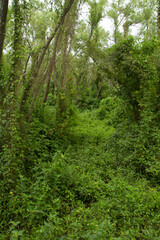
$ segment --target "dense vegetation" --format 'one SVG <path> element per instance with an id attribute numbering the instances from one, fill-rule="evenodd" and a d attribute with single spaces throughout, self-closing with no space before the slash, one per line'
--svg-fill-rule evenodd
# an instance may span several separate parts
<path id="1" fill-rule="evenodd" d="M 0 0 L 0 149 L 0 239 L 21 240 L 25 239 L 68 240 L 82 239 L 87 240 L 133 240 L 160 240 L 160 67 L 159 63 L 160 57 L 160 1 L 132 0 L 126 2 L 121 0 L 114 0 L 108 4 L 106 0 L 68 0 L 42 1 L 12 0 L 8 6 L 8 1 Z M 106 32 L 100 25 L 101 21 L 107 15 L 113 22 L 113 33 Z M 89 9 L 86 22 L 81 16 L 85 8 Z M 136 34 L 130 35 L 133 25 L 137 26 Z"/>

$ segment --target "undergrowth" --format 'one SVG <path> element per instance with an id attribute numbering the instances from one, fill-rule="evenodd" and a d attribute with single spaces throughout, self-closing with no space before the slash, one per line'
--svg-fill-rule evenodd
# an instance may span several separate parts
<path id="1" fill-rule="evenodd" d="M 88 110 L 81 113 L 77 111 L 76 117 L 68 122 L 58 125 L 53 117 L 53 112 L 47 111 L 47 117 L 41 113 L 28 127 L 27 140 L 27 150 L 28 161 L 26 164 L 26 170 L 23 174 L 19 174 L 16 180 L 16 186 L 9 183 L 1 177 L 0 216 L 0 238 L 13 240 L 24 239 L 73 240 L 77 239 L 92 240 L 104 240 L 109 239 L 114 240 L 127 240 L 131 239 L 140 240 L 156 240 L 160 239 L 160 228 L 159 224 L 160 220 L 160 196 L 159 192 L 160 188 L 153 176 L 149 175 L 145 172 L 137 171 L 138 166 L 138 162 L 133 155 L 137 130 L 134 125 L 130 126 L 131 132 L 123 124 L 123 132 L 120 124 L 116 120 L 115 116 L 120 113 L 115 108 L 105 109 L 102 101 L 100 108 L 92 111 Z M 8 151 L 4 150 L 4 153 L 1 159 L 1 176 L 6 169 L 2 166 L 4 157 L 6 162 L 11 157 Z M 125 111 L 121 113 L 122 119 L 125 119 Z"/>

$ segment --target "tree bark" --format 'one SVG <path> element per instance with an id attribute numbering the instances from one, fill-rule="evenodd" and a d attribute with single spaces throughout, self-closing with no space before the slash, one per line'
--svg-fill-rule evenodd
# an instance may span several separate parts
<path id="1" fill-rule="evenodd" d="M 64 89 L 66 80 L 66 76 L 67 64 L 67 51 L 68 45 L 69 31 L 69 27 L 66 31 L 64 41 L 64 49 L 62 59 L 62 75 L 61 84 L 61 88 Z"/>
<path id="2" fill-rule="evenodd" d="M 64 9 L 59 19 L 59 20 L 56 25 L 53 32 L 48 39 L 45 45 L 43 46 L 41 54 L 37 62 L 34 72 L 27 85 L 24 91 L 21 103 L 21 108 L 20 106 L 21 111 L 23 110 L 23 106 L 25 103 L 28 97 L 29 92 L 32 86 L 34 80 L 37 76 L 42 63 L 46 52 L 51 42 L 55 36 L 60 27 L 63 25 L 65 18 L 65 17 L 71 8 L 74 2 L 74 0 L 70 0 L 68 4 Z"/>
<path id="3" fill-rule="evenodd" d="M 57 23 L 53 32 L 48 39 L 48 40 L 44 46 L 43 46 L 41 54 L 37 63 L 36 69 L 33 76 L 36 77 L 37 77 L 38 73 L 39 70 L 41 65 L 47 49 L 48 49 L 49 46 L 51 42 L 55 36 L 57 32 L 61 25 L 63 25 L 65 18 L 65 17 L 71 8 L 74 2 L 74 0 L 70 0 L 68 4 L 61 15 L 59 21 Z"/>
<path id="4" fill-rule="evenodd" d="M 157 15 L 157 25 L 158 35 L 160 39 L 160 0 L 158 0 L 158 4 Z"/>
<path id="5" fill-rule="evenodd" d="M 13 59 L 12 68 L 12 77 L 10 83 L 10 91 L 13 91 L 15 95 L 15 97 L 18 97 L 19 95 L 20 80 L 22 72 L 22 20 L 21 13 L 20 4 L 19 0 L 14 0 L 14 9 L 13 7 L 14 13 L 14 27 L 13 46 L 13 52 L 12 61 Z"/>
<path id="6" fill-rule="evenodd" d="M 50 85 L 50 80 L 52 72 L 54 71 L 55 75 L 56 81 L 58 80 L 58 74 L 56 66 L 56 55 L 58 43 L 59 38 L 61 34 L 61 30 L 60 28 L 56 36 L 54 45 L 53 54 L 50 60 L 50 63 L 46 72 L 42 78 L 40 82 L 37 87 L 36 87 L 34 96 L 29 112 L 27 116 L 27 120 L 30 121 L 32 112 L 36 101 L 36 99 L 40 91 L 40 89 L 42 85 L 45 82 L 46 78 L 48 79 L 45 94 L 43 100 L 43 105 L 46 101 L 48 96 Z"/>
<path id="7" fill-rule="evenodd" d="M 126 21 L 123 25 L 124 32 L 123 33 L 123 37 L 126 38 L 128 37 L 129 29 L 129 28 L 131 25 L 131 24 L 127 19 Z"/>
<path id="8" fill-rule="evenodd" d="M 5 35 L 6 22 L 7 18 L 8 6 L 8 0 L 0 0 L 0 65 L 1 63 L 3 48 L 3 46 Z"/>
<path id="9" fill-rule="evenodd" d="M 57 49 L 59 38 L 61 34 L 61 30 L 60 28 L 55 39 L 54 45 L 53 54 L 50 61 L 50 64 L 48 72 L 47 84 L 45 94 L 43 100 L 43 104 L 46 103 L 49 91 L 51 78 L 51 75 L 53 71 L 54 70 L 56 78 L 56 82 L 57 80 L 57 75 L 58 75 L 56 67 L 56 57 Z"/>
<path id="10" fill-rule="evenodd" d="M 118 38 L 117 40 L 118 36 L 117 38 L 118 30 L 118 19 L 116 19 L 118 18 L 114 19 L 114 41 L 116 45 Z"/>

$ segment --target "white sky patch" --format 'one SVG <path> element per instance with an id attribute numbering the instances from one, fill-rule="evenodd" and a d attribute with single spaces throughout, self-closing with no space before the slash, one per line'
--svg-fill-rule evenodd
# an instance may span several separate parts
<path id="1" fill-rule="evenodd" d="M 110 17 L 106 16 L 100 21 L 100 25 L 105 31 L 110 33 L 109 45 L 115 44 L 114 43 L 114 42 L 112 38 L 114 29 L 114 25 L 113 21 Z M 80 13 L 80 20 L 82 20 L 87 23 L 89 23 L 88 17 L 89 15 L 89 7 L 85 2 L 82 7 Z M 133 36 L 137 35 L 140 25 L 141 24 L 136 24 L 130 27 L 130 34 L 135 35 Z M 108 8 L 109 10 L 109 7 L 113 0 L 109 0 L 108 3 L 108 5 L 106 8 L 106 11 L 108 6 Z M 122 33 L 123 31 L 123 27 L 121 23 L 120 30 Z M 128 0 L 123 0 L 126 2 L 128 2 Z"/>
<path id="2" fill-rule="evenodd" d="M 113 22 L 109 17 L 105 16 L 100 22 L 100 26 L 107 32 L 109 32 L 112 36 L 114 28 L 113 23 Z M 89 12 L 89 6 L 85 3 L 81 9 L 80 14 L 80 20 L 82 20 L 86 23 L 89 23 L 89 18 L 88 20 Z M 109 40 L 109 45 L 113 44 L 113 41 L 111 40 Z"/>

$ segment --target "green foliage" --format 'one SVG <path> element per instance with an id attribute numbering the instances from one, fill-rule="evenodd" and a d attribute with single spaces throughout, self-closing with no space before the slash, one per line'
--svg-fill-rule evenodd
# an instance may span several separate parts
<path id="1" fill-rule="evenodd" d="M 151 98 L 155 99 L 156 91 L 156 87 L 158 82 L 158 78 L 156 69 L 156 65 L 152 61 L 152 57 L 154 53 L 159 47 L 159 42 L 154 38 L 147 42 L 145 42 L 138 46 L 134 41 L 133 37 L 129 37 L 129 38 L 125 40 L 114 46 L 112 52 L 112 56 L 114 59 L 114 66 L 116 71 L 114 76 L 119 84 L 120 87 L 119 92 L 120 96 L 132 107 L 133 117 L 136 122 L 140 119 L 140 112 L 141 112 L 140 108 L 144 108 L 142 102 L 146 101 L 153 101 Z M 155 100 L 153 104 L 156 104 Z M 150 94 L 150 99 L 148 98 Z"/>
<path id="2" fill-rule="evenodd" d="M 109 98 L 103 99 L 101 100 L 97 115 L 98 115 L 98 116 L 101 120 L 104 119 L 110 119 L 110 121 L 112 117 L 110 116 L 114 114 L 114 112 L 113 114 L 114 110 L 116 111 L 117 106 L 118 108 L 119 99 L 118 99 L 115 97 L 107 97 Z"/>
<path id="3" fill-rule="evenodd" d="M 79 108 L 83 110 L 88 109 L 93 109 L 98 107 L 99 105 L 99 103 L 100 99 L 96 98 L 96 94 L 95 91 L 94 91 L 90 89 L 87 89 L 85 92 L 82 88 L 82 92 L 81 95 L 77 100 L 77 104 Z"/>
<path id="4" fill-rule="evenodd" d="M 6 42 L 6 51 L 0 77 L 0 89 L 2 93 L 0 101 L 3 105 L 0 111 L 0 141 L 0 239 L 49 239 L 69 239 L 99 240 L 114 239 L 131 239 L 158 240 L 160 236 L 160 209 L 159 205 L 160 197 L 160 156 L 159 152 L 160 140 L 160 99 L 159 40 L 155 38 L 138 43 L 132 36 L 120 41 L 109 49 L 104 49 L 107 43 L 105 39 L 107 35 L 98 25 L 103 17 L 106 1 L 88 1 L 90 6 L 89 26 L 81 21 L 79 27 L 75 26 L 78 10 L 68 12 L 68 21 L 64 20 L 56 51 L 57 55 L 53 73 L 49 70 L 53 67 L 52 46 L 45 45 L 57 22 L 61 12 L 67 1 L 55 1 L 53 9 L 52 1 L 48 0 L 41 3 L 37 0 L 30 3 L 25 1 L 19 5 L 20 9 L 17 25 L 17 38 L 14 34 L 14 55 L 12 59 L 9 50 L 9 44 L 13 45 L 12 35 L 9 31 L 14 28 L 12 21 L 17 18 L 10 9 Z M 117 11 L 124 16 L 124 21 L 132 24 L 136 19 L 135 12 L 130 6 L 137 6 L 137 1 L 133 1 L 125 5 L 122 1 L 114 1 L 110 13 L 115 22 L 115 40 L 122 38 L 116 21 L 120 20 Z M 45 79 L 54 84 L 54 90 L 50 88 L 47 102 L 42 106 Z M 21 107 L 24 111 L 19 110 L 22 95 L 25 90 L 29 88 L 25 101 L 26 105 Z M 34 104 L 31 120 L 27 122 L 27 110 L 31 108 Z M 146 20 L 151 18 L 150 12 L 145 4 L 148 16 Z M 42 57 L 43 61 L 39 69 L 37 64 Z M 23 44 L 24 46 L 24 55 L 21 59 Z M 44 58 L 40 53 L 46 50 Z M 73 13 L 75 21 L 71 21 Z M 48 26 L 48 20 L 53 23 Z M 137 17 L 140 19 L 140 11 Z"/>
<path id="5" fill-rule="evenodd" d="M 111 141 L 111 149 L 113 146 L 114 157 L 125 166 L 130 166 L 138 173 L 146 176 L 146 178 L 152 180 L 152 184 L 159 184 L 159 155 L 158 151 L 159 141 L 159 125 L 158 121 L 159 117 L 157 109 L 159 105 L 158 100 L 159 99 L 157 90 L 159 82 L 157 68 L 157 63 L 153 61 L 155 52 L 159 47 L 159 41 L 154 38 L 138 45 L 135 43 L 133 38 L 128 38 L 114 47 L 113 52 L 115 59 L 116 72 L 115 76 L 119 84 L 119 96 L 124 99 L 124 109 L 128 110 L 128 117 L 125 112 L 125 118 L 121 119 L 122 122 L 117 126 L 117 130 Z"/>
<path id="6" fill-rule="evenodd" d="M 3 231 L 2 239 L 9 236 L 12 239 L 51 239 L 86 239 L 90 240 L 95 239 L 128 239 L 129 237 L 142 239 L 158 239 L 160 234 L 159 229 L 159 204 L 160 198 L 158 186 L 152 187 L 142 175 L 138 177 L 136 169 L 132 167 L 130 162 L 126 162 L 125 152 L 129 155 L 129 147 L 133 146 L 133 135 L 129 138 L 129 130 L 127 136 L 125 131 L 126 141 L 124 144 L 124 137 L 115 140 L 116 130 L 112 126 L 108 126 L 106 119 L 100 120 L 97 117 L 98 110 L 82 112 L 78 114 L 75 122 L 68 127 L 65 138 L 61 135 L 61 131 L 55 128 L 55 132 L 49 133 L 51 126 L 47 126 L 45 118 L 40 120 L 36 119 L 27 127 L 29 139 L 27 145 L 29 152 L 25 152 L 27 159 L 31 161 L 31 169 L 19 174 L 16 180 L 16 185 L 4 190 L 5 182 L 1 180 L 1 188 L 3 191 L 0 208 L 1 212 L 1 228 Z M 119 101 L 114 102 L 114 98 L 109 98 L 102 101 L 100 108 L 106 106 L 105 111 L 110 113 L 116 108 Z M 113 152 L 114 142 L 119 144 Z M 46 115 L 49 108 L 45 108 Z M 117 159 L 114 154 L 119 153 Z M 123 135 L 125 129 L 121 129 Z M 128 146 L 127 151 L 124 145 Z M 10 222 L 9 229 L 7 223 Z M 136 163 L 132 162 L 132 166 Z"/>

